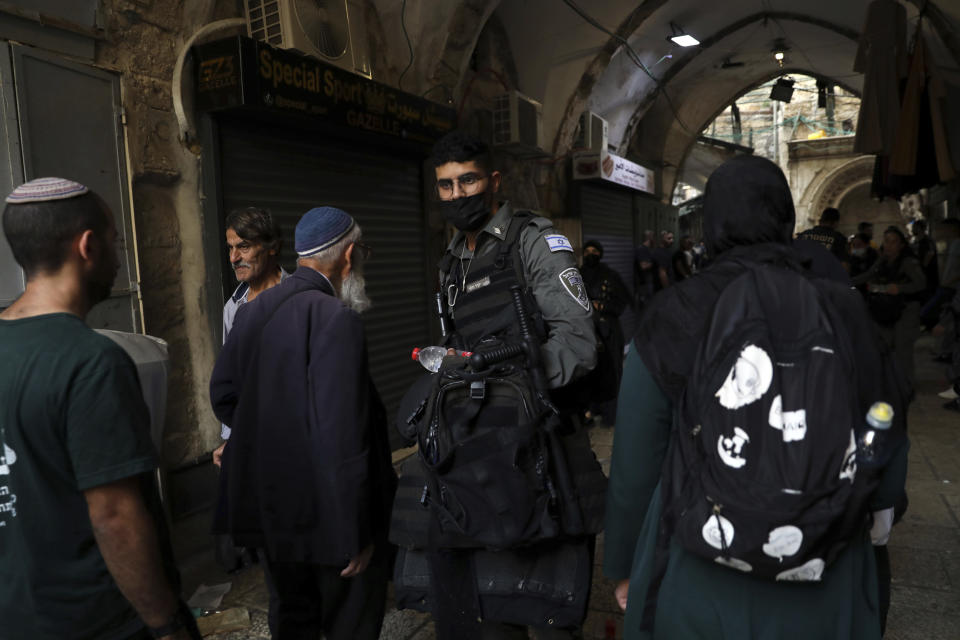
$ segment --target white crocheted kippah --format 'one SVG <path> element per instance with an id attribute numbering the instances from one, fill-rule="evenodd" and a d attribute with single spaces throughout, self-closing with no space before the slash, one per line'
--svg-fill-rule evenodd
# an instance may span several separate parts
<path id="1" fill-rule="evenodd" d="M 18 187 L 6 197 L 5 202 L 13 204 L 20 204 L 61 200 L 77 197 L 90 192 L 86 186 L 67 179 L 52 177 L 34 179 Z"/>

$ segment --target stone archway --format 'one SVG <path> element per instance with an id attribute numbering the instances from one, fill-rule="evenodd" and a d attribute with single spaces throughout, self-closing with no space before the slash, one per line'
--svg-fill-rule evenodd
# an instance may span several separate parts
<path id="1" fill-rule="evenodd" d="M 841 217 L 838 231 L 847 235 L 855 233 L 857 224 L 862 221 L 874 222 L 875 229 L 882 229 L 892 224 L 902 225 L 902 218 L 899 205 L 895 200 L 889 199 L 879 201 L 871 197 L 870 190 L 873 175 L 874 161 L 873 156 L 861 156 L 844 163 L 827 172 L 819 179 L 812 182 L 805 190 L 805 197 L 798 199 L 799 209 L 804 209 L 807 213 L 807 221 L 798 219 L 798 226 L 805 222 L 804 227 L 813 226 L 823 209 L 833 206 L 841 211 Z"/>
<path id="2" fill-rule="evenodd" d="M 484 26 L 499 4 L 501 0 L 475 0 L 462 2 L 453 10 L 447 12 L 451 15 L 443 28 L 433 32 L 433 38 L 438 38 L 437 45 L 429 51 L 419 51 L 429 60 L 433 61 L 429 70 L 426 70 L 426 82 L 440 84 L 451 88 L 453 97 L 458 98 L 463 90 L 462 85 L 470 59 Z"/>
<path id="3" fill-rule="evenodd" d="M 815 187 L 814 196 L 809 200 L 811 216 L 816 215 L 826 207 L 837 207 L 843 197 L 847 192 L 864 183 L 868 185 L 872 179 L 874 160 L 872 156 L 863 156 L 847 162 L 824 176 Z"/>
<path id="4" fill-rule="evenodd" d="M 878 242 L 883 230 L 892 225 L 899 226 L 904 231 L 904 221 L 899 204 L 894 200 L 889 198 L 879 201 L 870 196 L 870 182 L 863 182 L 854 186 L 843 194 L 836 205 L 841 212 L 841 222 L 837 230 L 849 236 L 856 232 L 857 224 L 862 221 L 871 222 L 874 226 L 874 241 Z"/>

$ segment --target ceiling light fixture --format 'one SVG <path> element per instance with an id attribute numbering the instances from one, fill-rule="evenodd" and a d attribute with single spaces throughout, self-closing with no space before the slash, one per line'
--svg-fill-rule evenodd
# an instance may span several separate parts
<path id="1" fill-rule="evenodd" d="M 774 42 L 772 53 L 780 68 L 783 68 L 784 64 L 785 52 L 789 49 L 782 38 L 777 38 Z"/>
<path id="2" fill-rule="evenodd" d="M 696 46 L 700 44 L 699 40 L 688 34 L 674 22 L 670 22 L 670 26 L 673 34 L 669 39 L 679 46 L 684 47 Z"/>

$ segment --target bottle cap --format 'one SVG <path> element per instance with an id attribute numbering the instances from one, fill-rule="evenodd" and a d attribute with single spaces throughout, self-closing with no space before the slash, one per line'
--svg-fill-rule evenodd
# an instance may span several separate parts
<path id="1" fill-rule="evenodd" d="M 870 426 L 879 429 L 886 429 L 890 428 L 894 414 L 893 408 L 887 402 L 875 402 L 870 408 L 867 415 L 867 421 Z"/>
<path id="2" fill-rule="evenodd" d="M 415 347 L 412 351 L 411 355 L 411 359 L 414 360 L 418 360 L 419 353 L 421 349 L 419 347 Z"/>

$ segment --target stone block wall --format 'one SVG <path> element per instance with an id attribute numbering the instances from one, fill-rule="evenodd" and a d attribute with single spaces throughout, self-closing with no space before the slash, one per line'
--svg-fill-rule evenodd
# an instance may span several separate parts
<path id="1" fill-rule="evenodd" d="M 205 268 L 202 240 L 199 158 L 181 144 L 172 102 L 172 80 L 177 56 L 190 35 L 203 25 L 216 19 L 240 16 L 240 7 L 234 0 L 102 0 L 106 39 L 97 46 L 96 64 L 120 73 L 127 126 L 126 139 L 129 154 L 134 220 L 139 251 L 140 278 L 146 331 L 169 343 L 170 371 L 163 455 L 164 466 L 173 466 L 198 456 L 218 445 L 219 427 L 208 405 L 207 386 L 215 355 L 206 312 Z"/>

